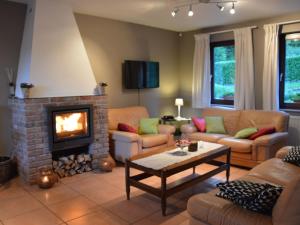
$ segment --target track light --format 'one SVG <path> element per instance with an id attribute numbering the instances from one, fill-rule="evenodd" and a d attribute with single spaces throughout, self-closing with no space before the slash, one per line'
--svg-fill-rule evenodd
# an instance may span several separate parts
<path id="1" fill-rule="evenodd" d="M 172 16 L 175 17 L 179 11 L 178 7 L 177 9 L 176 7 L 171 13 Z"/>
<path id="2" fill-rule="evenodd" d="M 194 13 L 192 10 L 192 5 L 189 6 L 188 16 L 191 17 L 195 14 Z"/>
<path id="3" fill-rule="evenodd" d="M 220 11 L 224 11 L 225 7 L 221 5 L 218 3 L 217 2 L 217 7 L 218 7 Z"/>
<path id="4" fill-rule="evenodd" d="M 235 14 L 235 6 L 233 1 L 232 4 L 232 8 L 230 10 L 230 14 Z"/>

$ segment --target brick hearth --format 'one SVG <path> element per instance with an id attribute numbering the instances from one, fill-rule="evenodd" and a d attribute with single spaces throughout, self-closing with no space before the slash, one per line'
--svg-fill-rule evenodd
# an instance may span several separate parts
<path id="1" fill-rule="evenodd" d="M 19 174 L 23 180 L 29 183 L 35 183 L 36 176 L 39 168 L 44 167 L 52 168 L 52 156 L 50 148 L 49 150 L 48 129 L 48 120 L 46 106 L 53 106 L 77 105 L 86 104 L 92 104 L 94 108 L 93 114 L 94 126 L 94 142 L 89 147 L 89 152 L 93 157 L 93 168 L 97 168 L 99 159 L 107 156 L 108 152 L 107 111 L 107 96 L 82 96 L 78 97 L 65 97 L 43 98 L 15 99 L 11 100 L 12 108 L 13 153 L 17 157 Z"/>

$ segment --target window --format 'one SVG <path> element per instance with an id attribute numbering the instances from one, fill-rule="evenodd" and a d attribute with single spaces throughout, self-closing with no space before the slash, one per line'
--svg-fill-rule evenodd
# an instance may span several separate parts
<path id="1" fill-rule="evenodd" d="M 280 89 L 279 93 L 280 99 L 280 108 L 287 109 L 300 109 L 300 32 L 296 33 L 282 34 L 280 36 Z"/>
<path id="2" fill-rule="evenodd" d="M 211 55 L 211 72 L 212 76 L 211 89 L 211 103 L 214 104 L 233 105 L 234 101 L 235 79 L 235 60 L 234 45 L 234 41 L 227 41 L 217 42 L 211 43 L 211 49 L 210 47 Z"/>

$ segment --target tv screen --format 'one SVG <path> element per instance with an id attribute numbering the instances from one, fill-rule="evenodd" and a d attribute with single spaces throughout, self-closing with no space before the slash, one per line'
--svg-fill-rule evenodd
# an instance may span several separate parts
<path id="1" fill-rule="evenodd" d="M 136 61 L 126 60 L 124 64 L 124 84 L 125 88 L 130 89 L 156 88 L 159 87 L 159 63 L 157 62 L 145 61 Z"/>

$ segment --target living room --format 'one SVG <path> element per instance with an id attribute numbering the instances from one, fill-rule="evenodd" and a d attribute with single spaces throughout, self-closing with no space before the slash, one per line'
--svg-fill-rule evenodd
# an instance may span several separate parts
<path id="1" fill-rule="evenodd" d="M 0 224 L 180 224 L 276 224 L 293 225 L 299 224 L 299 177 L 300 115 L 299 110 L 300 70 L 300 2 L 296 0 L 281 1 L 257 0 L 212 1 L 184 0 L 157 1 L 143 0 L 126 1 L 34 0 L 0 1 L 0 93 Z M 268 190 L 268 202 L 257 199 Z M 244 196 L 248 199 L 230 197 L 229 193 Z"/>

